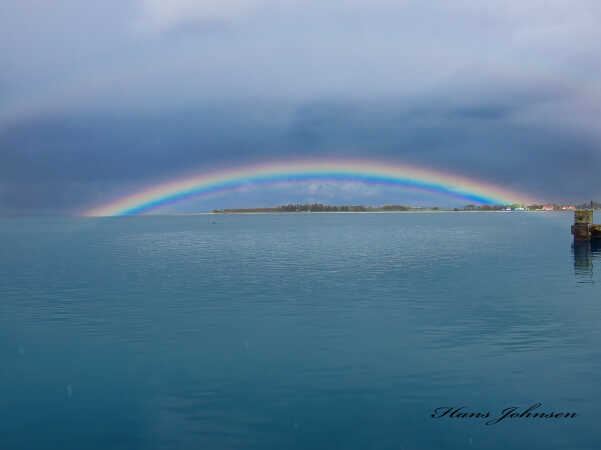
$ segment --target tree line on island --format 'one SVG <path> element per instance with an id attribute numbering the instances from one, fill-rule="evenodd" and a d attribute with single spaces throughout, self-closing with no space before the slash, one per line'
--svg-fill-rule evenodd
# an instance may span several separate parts
<path id="1" fill-rule="evenodd" d="M 532 205 L 513 204 L 509 205 L 486 205 L 468 204 L 459 208 L 441 208 L 436 206 L 428 207 L 415 207 L 403 205 L 390 205 L 374 206 L 352 205 L 328 205 L 320 203 L 294 203 L 273 207 L 214 209 L 212 213 L 283 213 L 306 212 L 386 212 L 419 211 L 503 211 L 514 210 L 523 211 L 528 210 L 532 211 L 551 210 L 595 209 L 601 209 L 601 203 L 592 201 L 578 206 L 553 204 L 547 205 L 532 204 Z"/>

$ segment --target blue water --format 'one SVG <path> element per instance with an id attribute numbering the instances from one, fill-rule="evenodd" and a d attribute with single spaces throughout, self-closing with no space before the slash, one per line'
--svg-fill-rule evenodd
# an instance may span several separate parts
<path id="1" fill-rule="evenodd" d="M 601 439 L 601 258 L 598 248 L 571 247 L 571 214 L 515 213 L 424 213 L 416 214 L 341 214 L 158 216 L 93 219 L 0 219 L 0 449 L 377 449 L 599 449 Z M 477 418 L 431 418 L 435 407 L 454 406 L 498 416 L 502 409 L 513 406 L 524 408 L 541 401 L 541 412 L 576 412 L 576 418 L 506 419 L 492 426 Z"/>

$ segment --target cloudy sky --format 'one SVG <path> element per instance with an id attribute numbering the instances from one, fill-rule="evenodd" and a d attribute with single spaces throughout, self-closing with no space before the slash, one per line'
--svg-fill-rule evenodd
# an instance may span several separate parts
<path id="1" fill-rule="evenodd" d="M 321 1 L 313 0 L 106 0 L 98 3 L 69 0 L 5 0 L 0 3 L 0 214 L 71 213 L 194 170 L 201 172 L 281 158 L 356 157 L 413 164 L 456 173 L 504 186 L 543 200 L 574 202 L 601 198 L 601 3 L 597 0 L 456 0 L 452 1 L 372 0 Z M 182 211 L 205 210 L 218 206 L 271 205 L 289 201 L 440 204 L 446 200 L 402 191 L 361 186 L 314 184 L 225 195 L 217 198 L 191 200 L 175 208 Z"/>

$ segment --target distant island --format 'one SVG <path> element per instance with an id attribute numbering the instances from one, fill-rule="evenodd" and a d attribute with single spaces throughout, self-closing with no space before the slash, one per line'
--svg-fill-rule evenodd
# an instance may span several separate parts
<path id="1" fill-rule="evenodd" d="M 460 208 L 441 208 L 436 206 L 428 207 L 418 207 L 399 205 L 365 206 L 361 205 L 327 205 L 319 203 L 290 204 L 271 207 L 241 208 L 236 208 L 214 209 L 212 213 L 290 213 L 313 212 L 417 212 L 440 211 L 570 211 L 578 209 L 601 209 L 601 203 L 591 202 L 579 205 L 564 205 L 554 204 L 540 205 L 536 204 L 528 205 L 517 204 L 507 205 L 484 205 L 468 204 Z"/>

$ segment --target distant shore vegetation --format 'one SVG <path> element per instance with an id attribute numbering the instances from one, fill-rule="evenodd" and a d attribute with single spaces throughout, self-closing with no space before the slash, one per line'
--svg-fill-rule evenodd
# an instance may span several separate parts
<path id="1" fill-rule="evenodd" d="M 240 208 L 213 209 L 212 213 L 287 213 L 310 212 L 392 212 L 423 211 L 560 211 L 580 209 L 601 209 L 601 203 L 591 202 L 579 205 L 539 204 L 524 205 L 522 204 L 500 205 L 486 205 L 468 204 L 462 207 L 457 208 L 444 208 L 435 206 L 425 207 L 418 207 L 402 205 L 387 205 L 375 206 L 353 205 L 330 205 L 319 203 L 301 203 L 289 204 L 272 207 Z"/>

